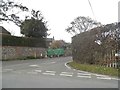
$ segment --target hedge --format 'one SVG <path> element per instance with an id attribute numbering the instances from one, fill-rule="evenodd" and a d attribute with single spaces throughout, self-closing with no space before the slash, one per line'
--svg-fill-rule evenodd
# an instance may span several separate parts
<path id="1" fill-rule="evenodd" d="M 33 38 L 27 37 L 19 37 L 8 35 L 2 35 L 2 44 L 0 41 L 0 45 L 1 44 L 4 46 L 21 46 L 34 47 L 46 47 L 46 44 L 44 39 Z"/>

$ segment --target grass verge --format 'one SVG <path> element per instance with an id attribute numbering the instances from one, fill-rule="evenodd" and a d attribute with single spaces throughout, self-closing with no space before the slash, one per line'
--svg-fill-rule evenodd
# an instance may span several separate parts
<path id="1" fill-rule="evenodd" d="M 118 72 L 119 70 L 114 68 L 106 67 L 95 65 L 81 64 L 77 63 L 73 61 L 74 62 L 70 62 L 66 64 L 68 65 L 75 69 L 79 70 L 86 71 L 94 73 L 103 74 L 104 75 L 117 76 L 118 78 Z"/>

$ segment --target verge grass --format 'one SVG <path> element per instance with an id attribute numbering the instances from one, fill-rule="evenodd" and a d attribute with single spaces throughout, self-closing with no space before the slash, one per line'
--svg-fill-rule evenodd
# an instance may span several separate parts
<path id="1" fill-rule="evenodd" d="M 114 68 L 106 67 L 95 65 L 84 64 L 80 64 L 74 61 L 72 62 L 70 62 L 66 64 L 73 68 L 79 70 L 86 71 L 94 73 L 103 74 L 104 75 L 117 76 L 118 78 L 118 72 L 119 70 Z"/>

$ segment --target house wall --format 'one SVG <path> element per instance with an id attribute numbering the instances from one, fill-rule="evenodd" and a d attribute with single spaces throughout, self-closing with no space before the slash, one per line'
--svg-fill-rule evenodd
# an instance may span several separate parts
<path id="1" fill-rule="evenodd" d="M 24 47 L 10 46 L 0 46 L 1 50 L 2 50 L 1 55 L 2 53 L 2 60 L 4 60 L 8 59 L 6 60 L 10 59 L 8 60 L 13 59 L 20 59 L 21 57 L 21 59 L 29 56 L 36 57 L 42 58 L 41 57 L 41 53 L 43 55 L 45 52 L 45 48 L 35 47 Z"/>

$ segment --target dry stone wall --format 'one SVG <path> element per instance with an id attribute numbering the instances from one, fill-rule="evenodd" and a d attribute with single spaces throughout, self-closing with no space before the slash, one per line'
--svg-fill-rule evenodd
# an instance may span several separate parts
<path id="1" fill-rule="evenodd" d="M 35 47 L 23 47 L 9 46 L 0 46 L 0 47 L 2 50 L 2 60 L 6 60 L 7 58 L 7 60 L 14 59 L 21 59 L 19 58 L 23 59 L 21 58 L 32 57 L 36 57 L 34 58 L 38 57 L 38 58 L 44 55 L 45 53 L 45 48 Z"/>

